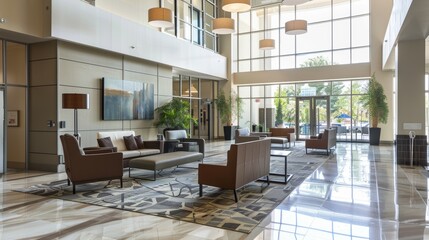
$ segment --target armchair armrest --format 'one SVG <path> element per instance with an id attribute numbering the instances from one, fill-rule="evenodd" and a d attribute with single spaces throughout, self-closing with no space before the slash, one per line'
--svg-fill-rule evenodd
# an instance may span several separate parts
<path id="1" fill-rule="evenodd" d="M 161 154 L 162 153 L 164 152 L 164 145 L 163 141 L 153 140 L 151 141 L 143 141 L 143 144 L 144 148 L 153 149 L 159 149 Z"/>
<path id="2" fill-rule="evenodd" d="M 203 184 L 232 189 L 230 188 L 234 188 L 235 182 L 234 176 L 235 178 L 235 176 L 229 167 L 225 165 L 209 164 L 200 163 L 198 169 L 198 182 L 199 184 Z"/>
<path id="3" fill-rule="evenodd" d="M 203 154 L 204 157 L 205 147 L 205 140 L 201 138 L 187 138 L 185 139 L 181 139 L 181 142 L 185 143 L 188 142 L 197 142 L 197 143 L 199 146 L 199 152 Z"/>
<path id="4" fill-rule="evenodd" d="M 117 147 L 84 147 L 83 150 L 85 154 L 93 154 L 106 153 L 117 152 Z"/>

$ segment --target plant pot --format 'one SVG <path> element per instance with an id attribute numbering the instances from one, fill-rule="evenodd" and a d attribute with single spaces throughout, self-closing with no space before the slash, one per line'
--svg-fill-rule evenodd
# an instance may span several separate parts
<path id="1" fill-rule="evenodd" d="M 369 128 L 369 135 L 370 145 L 379 145 L 380 142 L 381 128 Z"/>
<path id="2" fill-rule="evenodd" d="M 224 139 L 226 140 L 230 140 L 235 139 L 235 131 L 237 128 L 237 126 L 224 126 Z"/>
<path id="3" fill-rule="evenodd" d="M 263 132 L 263 126 L 259 126 L 259 128 L 258 126 L 259 132 Z"/>
<path id="4" fill-rule="evenodd" d="M 256 129 L 257 125 L 252 125 L 252 132 L 256 132 Z"/>

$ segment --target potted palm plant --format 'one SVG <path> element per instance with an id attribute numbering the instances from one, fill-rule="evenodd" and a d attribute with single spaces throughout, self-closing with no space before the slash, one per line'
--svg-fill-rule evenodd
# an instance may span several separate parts
<path id="1" fill-rule="evenodd" d="M 388 117 L 388 111 L 389 113 L 388 105 L 386 100 L 387 98 L 384 92 L 383 86 L 377 81 L 374 73 L 369 82 L 367 89 L 367 95 L 365 95 L 363 99 L 364 103 L 364 107 L 367 107 L 370 117 L 371 126 L 370 127 L 370 145 L 379 145 L 380 140 L 381 128 L 378 127 L 378 123 L 387 123 Z"/>
<path id="2" fill-rule="evenodd" d="M 231 92 L 231 95 L 227 97 L 222 91 L 218 96 L 218 98 L 214 100 L 214 104 L 215 103 L 220 116 L 221 122 L 224 123 L 224 136 L 225 140 L 229 140 L 234 139 L 235 129 L 238 127 L 232 124 L 237 120 L 238 116 L 242 113 L 242 99 L 237 96 L 235 92 Z"/>
<path id="3" fill-rule="evenodd" d="M 190 130 L 191 124 L 196 125 L 198 124 L 197 119 L 193 118 L 190 112 L 190 102 L 177 98 L 173 98 L 171 101 L 155 109 L 159 116 L 158 119 L 155 123 L 155 127 L 165 127 L 164 131 L 171 129 L 185 129 Z"/>

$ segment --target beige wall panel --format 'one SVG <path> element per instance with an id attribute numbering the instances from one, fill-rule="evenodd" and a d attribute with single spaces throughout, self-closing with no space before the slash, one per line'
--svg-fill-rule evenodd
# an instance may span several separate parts
<path id="1" fill-rule="evenodd" d="M 166 77 L 166 78 L 170 78 L 171 79 L 173 75 L 173 70 L 171 66 L 161 65 L 163 64 L 158 64 L 158 68 L 159 76 Z"/>
<path id="2" fill-rule="evenodd" d="M 56 59 L 57 57 L 57 42 L 55 39 L 54 41 L 50 41 L 46 42 L 36 43 L 29 45 L 29 60 L 31 61 L 35 60 L 39 60 L 52 59 L 50 58 Z"/>
<path id="3" fill-rule="evenodd" d="M 76 86 L 81 87 L 102 89 L 101 78 L 105 77 L 117 79 L 122 79 L 122 70 L 115 68 L 104 67 L 85 63 L 71 61 L 60 59 L 59 62 L 59 81 L 60 85 Z"/>
<path id="4" fill-rule="evenodd" d="M 51 8 L 50 5 L 50 1 L 46 0 L 12 0 L 14 1 L 6 0 L 0 0 L 0 16 L 7 20 L 1 24 L 0 28 L 17 32 L 34 36 L 42 37 L 50 35 L 50 22 L 49 20 L 51 15 L 50 12 Z"/>
<path id="5" fill-rule="evenodd" d="M 370 67 L 370 63 L 359 63 L 361 64 L 339 65 L 309 68 L 289 69 L 281 70 L 265 71 L 251 72 L 235 73 L 233 74 L 234 84 L 263 84 L 281 82 L 294 82 L 316 80 L 344 79 L 357 78 L 362 78 L 371 76 Z"/>
<path id="6" fill-rule="evenodd" d="M 113 68 L 122 69 L 122 56 L 118 54 L 90 47 L 88 47 L 71 43 L 61 41 L 59 42 L 58 57 L 64 59 L 80 62 L 97 65 Z"/>
<path id="7" fill-rule="evenodd" d="M 57 63 L 56 59 L 48 59 L 44 60 L 32 61 L 30 63 L 30 72 L 29 70 L 30 77 L 29 82 L 30 86 L 39 86 L 52 85 L 56 85 L 57 79 Z"/>
<path id="8" fill-rule="evenodd" d="M 26 153 L 26 104 L 26 87 L 14 87 L 10 86 L 7 90 L 7 110 L 19 110 L 18 118 L 19 117 L 18 127 L 8 127 L 7 142 L 7 161 L 17 162 L 25 165 Z"/>
<path id="9" fill-rule="evenodd" d="M 172 97 L 170 96 L 158 96 L 157 104 L 156 106 L 158 107 L 163 105 L 168 102 L 172 100 Z"/>
<path id="10" fill-rule="evenodd" d="M 30 132 L 29 135 L 29 152 L 32 153 L 56 154 L 57 154 L 57 144 L 60 144 L 60 141 L 56 132 Z"/>
<path id="11" fill-rule="evenodd" d="M 136 129 L 135 131 L 136 135 L 141 135 L 143 138 L 143 140 L 155 140 L 157 139 L 158 129 L 153 127 L 153 128 Z M 161 132 L 162 134 L 162 131 Z"/>
<path id="12" fill-rule="evenodd" d="M 97 132 L 99 132 L 98 130 L 94 131 L 88 130 L 86 131 L 84 131 L 80 132 L 81 136 L 81 146 L 84 147 L 91 147 L 98 146 L 97 139 Z"/>
<path id="13" fill-rule="evenodd" d="M 172 96 L 173 90 L 173 82 L 172 77 L 168 78 L 163 77 L 159 77 L 159 79 L 158 86 L 159 84 L 158 93 L 159 95 L 170 96 Z"/>
<path id="14" fill-rule="evenodd" d="M 101 90 L 93 89 L 82 88 L 68 87 L 60 86 L 58 95 L 59 101 L 58 100 L 59 112 L 59 121 L 66 121 L 66 128 L 58 130 L 61 132 L 74 132 L 74 109 L 62 109 L 62 99 L 61 97 L 63 93 L 84 93 L 89 94 L 90 109 L 82 109 L 78 110 L 78 128 L 79 132 L 83 132 L 89 130 L 94 131 L 110 129 L 122 129 L 122 121 L 103 121 L 101 115 L 102 111 L 101 94 Z"/>
<path id="15" fill-rule="evenodd" d="M 29 93 L 30 104 L 29 113 L 31 117 L 31 121 L 29 122 L 29 126 L 31 131 L 56 131 L 56 127 L 51 127 L 53 128 L 47 126 L 47 121 L 52 120 L 57 121 L 57 91 L 56 86 L 45 86 L 43 87 L 34 87 L 30 88 Z M 60 100 L 58 104 L 61 104 Z"/>
<path id="16" fill-rule="evenodd" d="M 36 170 L 52 172 L 57 172 L 58 169 L 59 157 L 60 156 L 48 154 L 33 153 L 29 153 L 29 161 L 28 168 L 31 170 Z"/>
<path id="17" fill-rule="evenodd" d="M 152 62 L 132 57 L 125 56 L 124 59 L 124 70 L 126 71 L 130 71 L 148 74 L 153 75 L 157 75 L 158 73 L 157 64 Z"/>
<path id="18" fill-rule="evenodd" d="M 124 71 L 124 80 L 135 81 L 145 83 L 150 83 L 154 85 L 154 91 L 155 95 L 157 94 L 158 90 L 157 81 L 157 77 L 153 75 L 142 74 L 140 73 L 130 72 L 126 71 L 125 73 Z"/>
<path id="19" fill-rule="evenodd" d="M 154 127 L 154 120 L 134 120 L 130 122 L 131 125 L 131 129 L 143 129 L 150 128 Z"/>
<path id="20" fill-rule="evenodd" d="M 7 54 L 6 59 L 7 59 L 6 63 L 7 69 L 6 74 L 7 84 L 27 85 L 27 74 L 26 76 L 27 71 L 26 50 L 26 46 L 24 45 L 11 42 L 6 43 L 7 50 L 6 51 Z"/>

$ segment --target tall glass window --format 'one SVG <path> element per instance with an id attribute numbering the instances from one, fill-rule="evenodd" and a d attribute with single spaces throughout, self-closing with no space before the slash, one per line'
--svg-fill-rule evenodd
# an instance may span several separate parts
<path id="1" fill-rule="evenodd" d="M 317 98 L 324 97 L 330 99 L 330 106 L 320 106 L 318 117 L 323 121 L 324 125 L 320 125 L 322 132 L 325 127 L 337 127 L 345 130 L 336 136 L 338 141 L 351 141 L 367 142 L 368 138 L 369 114 L 363 103 L 363 98 L 366 93 L 366 89 L 369 82 L 368 79 L 356 79 L 354 80 L 328 81 L 318 82 L 291 83 L 247 86 L 238 86 L 238 93 L 243 102 L 243 115 L 239 117 L 239 127 L 248 127 L 254 131 L 255 126 L 260 126 L 260 130 L 267 131 L 272 127 L 293 127 L 297 128 L 297 114 L 303 114 L 297 112 L 297 100 L 305 98 Z M 327 119 L 327 108 L 329 112 L 330 119 Z M 301 122 L 298 122 L 300 128 L 303 126 Z M 330 123 L 330 126 L 325 124 Z"/>
<path id="2" fill-rule="evenodd" d="M 217 51 L 217 40 L 216 36 L 212 31 L 212 20 L 216 17 L 217 7 L 216 0 L 177 0 L 175 8 L 173 3 L 170 9 L 175 9 L 175 16 L 176 26 L 172 29 L 166 29 L 165 31 L 180 38 L 214 51 Z M 164 1 L 168 3 L 170 1 Z"/>
<path id="3" fill-rule="evenodd" d="M 237 45 L 237 50 L 233 52 L 234 68 L 236 72 L 285 69 L 329 65 L 369 62 L 369 0 L 320 0 L 318 1 L 311 1 L 302 5 L 292 6 L 281 5 L 271 6 L 233 15 L 236 19 L 238 28 L 233 40 Z M 308 21 L 308 32 L 301 35 L 285 35 L 285 22 L 295 19 L 304 19 Z M 258 41 L 264 38 L 270 38 L 276 40 L 276 49 L 267 51 L 259 50 Z"/>

